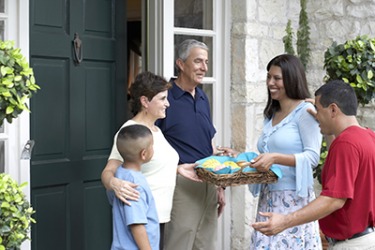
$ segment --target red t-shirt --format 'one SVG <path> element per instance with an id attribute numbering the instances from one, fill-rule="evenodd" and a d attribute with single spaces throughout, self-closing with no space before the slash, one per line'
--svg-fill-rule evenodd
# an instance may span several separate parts
<path id="1" fill-rule="evenodd" d="M 322 231 L 326 236 L 339 240 L 351 238 L 355 234 L 363 231 L 370 226 L 374 226 L 375 222 L 375 134 L 372 130 L 363 128 L 356 126 L 351 126 L 342 132 L 332 143 L 322 171 L 322 190 L 321 195 L 337 198 L 346 198 L 347 200 L 344 206 L 319 221 L 320 227 Z"/>

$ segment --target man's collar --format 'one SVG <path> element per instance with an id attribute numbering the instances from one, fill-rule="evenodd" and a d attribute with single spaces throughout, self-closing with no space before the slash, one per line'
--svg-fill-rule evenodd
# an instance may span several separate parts
<path id="1" fill-rule="evenodd" d="M 175 79 L 171 79 L 171 80 L 173 87 L 171 88 L 171 92 L 174 98 L 177 99 L 178 99 L 185 94 L 185 93 L 190 95 L 191 94 L 186 91 L 182 90 L 175 82 Z M 204 97 L 203 90 L 201 88 L 197 87 L 195 89 L 195 96 L 196 100 L 198 98 L 204 99 Z"/>

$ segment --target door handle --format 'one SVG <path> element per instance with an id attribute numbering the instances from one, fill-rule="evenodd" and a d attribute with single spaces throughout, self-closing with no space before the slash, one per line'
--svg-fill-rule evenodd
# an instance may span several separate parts
<path id="1" fill-rule="evenodd" d="M 34 140 L 28 140 L 23 149 L 21 153 L 21 159 L 22 159 L 26 160 L 31 159 L 31 155 L 35 142 Z"/>
<path id="2" fill-rule="evenodd" d="M 73 47 L 73 53 L 74 57 L 73 59 L 74 61 L 77 65 L 81 63 L 83 58 L 83 53 L 82 42 L 79 37 L 79 34 L 77 33 L 74 34 Z"/>

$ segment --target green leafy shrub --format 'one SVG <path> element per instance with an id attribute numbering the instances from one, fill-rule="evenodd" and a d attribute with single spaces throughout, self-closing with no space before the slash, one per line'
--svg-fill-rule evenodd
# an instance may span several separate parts
<path id="1" fill-rule="evenodd" d="M 0 250 L 18 250 L 23 242 L 28 239 L 29 239 L 28 234 L 31 224 L 36 222 L 32 217 L 35 212 L 26 198 L 22 190 L 28 183 L 24 183 L 20 185 L 8 175 L 3 172 L 0 176 Z"/>
<path id="2" fill-rule="evenodd" d="M 322 143 L 320 157 L 318 165 L 314 170 L 313 173 L 313 177 L 317 179 L 320 184 L 321 182 L 321 175 L 322 169 L 324 165 L 325 160 L 328 154 L 327 144 L 323 139 Z"/>
<path id="3" fill-rule="evenodd" d="M 25 110 L 29 112 L 26 102 L 39 88 L 35 81 L 33 70 L 30 67 L 25 57 L 21 53 L 19 48 L 14 48 L 14 41 L 0 41 L 0 125 L 2 125 L 5 118 L 10 124 L 14 118 L 15 118 Z"/>
<path id="4" fill-rule="evenodd" d="M 357 95 L 358 102 L 363 105 L 367 104 L 374 98 L 375 84 L 374 72 L 375 66 L 375 38 L 370 38 L 365 35 L 361 36 L 357 36 L 354 40 L 349 40 L 342 44 L 337 44 L 335 41 L 326 51 L 324 57 L 324 67 L 326 71 L 325 81 L 336 79 L 341 79 L 353 87 Z"/>

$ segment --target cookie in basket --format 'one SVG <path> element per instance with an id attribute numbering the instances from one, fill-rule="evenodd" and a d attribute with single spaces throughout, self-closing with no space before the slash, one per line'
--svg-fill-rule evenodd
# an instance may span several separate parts
<path id="1" fill-rule="evenodd" d="M 226 166 L 230 167 L 231 171 L 229 172 L 233 173 L 236 172 L 242 168 L 239 165 L 233 161 L 226 161 L 222 164 L 225 166 Z"/>
<path id="2" fill-rule="evenodd" d="M 208 159 L 201 164 L 203 168 L 214 169 L 220 165 L 222 164 L 217 160 L 215 159 Z"/>

